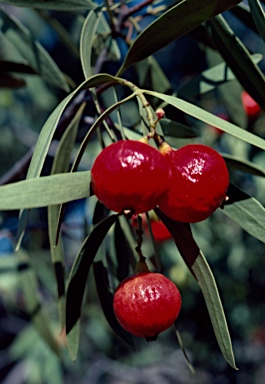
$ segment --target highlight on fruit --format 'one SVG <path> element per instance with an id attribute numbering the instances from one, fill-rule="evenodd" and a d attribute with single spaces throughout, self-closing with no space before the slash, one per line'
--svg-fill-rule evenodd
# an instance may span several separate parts
<path id="1" fill-rule="evenodd" d="M 169 187 L 167 191 L 159 205 L 160 209 L 169 217 L 180 222 L 195 223 L 203 220 L 209 217 L 216 209 L 222 205 L 226 198 L 226 195 L 229 184 L 229 173 L 225 162 L 222 156 L 211 147 L 201 144 L 189 144 L 179 149 L 175 150 L 165 143 L 161 147 L 160 151 L 168 161 L 172 174 Z"/>
<path id="2" fill-rule="evenodd" d="M 91 169 L 91 175 L 92 187 L 95 194 L 102 203 L 111 210 L 120 213 L 128 209 L 135 214 L 146 212 L 156 207 L 166 192 L 168 188 L 171 175 L 171 170 L 165 157 L 155 148 L 143 142 L 134 140 L 121 140 L 106 147 L 97 157 Z"/>
<path id="3" fill-rule="evenodd" d="M 144 338 L 148 341 L 156 340 L 158 334 L 168 329 L 176 320 L 179 314 L 181 307 L 181 296 L 179 290 L 173 282 L 163 275 L 159 273 L 149 272 L 138 272 L 128 277 L 119 284 L 114 294 L 113 308 L 117 319 L 123 328 L 135 336 Z"/>

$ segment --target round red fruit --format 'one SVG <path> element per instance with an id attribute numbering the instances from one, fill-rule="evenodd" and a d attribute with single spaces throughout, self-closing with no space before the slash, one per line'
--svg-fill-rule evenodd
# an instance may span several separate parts
<path id="1" fill-rule="evenodd" d="M 124 329 L 136 336 L 146 338 L 148 341 L 155 340 L 159 334 L 169 328 L 174 322 L 178 316 L 181 306 L 181 297 L 178 289 L 174 283 L 163 275 L 158 273 L 146 272 L 139 272 L 122 281 L 117 288 L 114 295 L 113 309 L 117 319 Z"/>
<path id="2" fill-rule="evenodd" d="M 177 221 L 193 223 L 201 221 L 208 217 L 222 204 L 225 199 L 229 183 L 229 174 L 224 160 L 220 154 L 210 147 L 202 144 L 189 144 L 177 150 L 174 150 L 168 146 L 166 150 L 162 149 L 162 152 L 168 160 L 172 168 L 172 172 L 171 183 L 167 193 L 164 197 L 159 206 L 162 211 L 169 217 Z"/>
<path id="3" fill-rule="evenodd" d="M 91 170 L 91 175 L 92 187 L 95 194 L 102 203 L 111 210 L 118 212 L 129 210 L 136 214 L 146 212 L 157 206 L 162 197 L 165 193 L 169 184 L 171 171 L 167 161 L 159 151 L 149 145 L 139 141 L 131 140 L 121 140 L 105 148 L 97 157 Z"/>

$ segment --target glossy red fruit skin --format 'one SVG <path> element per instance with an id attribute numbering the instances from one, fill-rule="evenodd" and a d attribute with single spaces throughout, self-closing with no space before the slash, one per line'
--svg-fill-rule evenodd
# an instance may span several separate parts
<path id="1" fill-rule="evenodd" d="M 177 150 L 171 149 L 164 154 L 172 166 L 172 172 L 171 183 L 167 194 L 161 202 L 159 206 L 162 211 L 169 217 L 175 220 L 182 222 L 195 223 L 203 220 L 210 216 L 223 202 L 225 198 L 229 183 L 229 174 L 224 160 L 220 154 L 210 147 L 202 144 L 189 144 Z"/>
<path id="2" fill-rule="evenodd" d="M 178 289 L 174 283 L 163 275 L 158 273 L 148 272 L 138 272 L 122 281 L 117 288 L 114 294 L 113 308 L 117 319 L 125 330 L 138 337 L 146 338 L 148 341 L 156 339 L 157 335 L 170 327 L 174 322 L 178 316 L 181 306 L 181 297 Z"/>
<path id="3" fill-rule="evenodd" d="M 167 161 L 159 151 L 145 143 L 133 140 L 122 140 L 108 146 L 99 154 L 94 163 L 91 170 L 91 178 L 93 191 L 100 201 L 111 210 L 118 212 L 129 210 L 136 214 L 146 212 L 157 206 L 162 197 L 166 192 L 171 174 L 171 171 Z"/>

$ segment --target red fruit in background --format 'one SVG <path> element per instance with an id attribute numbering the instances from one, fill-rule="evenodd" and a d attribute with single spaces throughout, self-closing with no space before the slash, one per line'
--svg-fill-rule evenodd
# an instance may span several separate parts
<path id="1" fill-rule="evenodd" d="M 257 116 L 261 110 L 260 106 L 257 103 L 246 91 L 243 91 L 241 95 L 241 97 L 244 109 L 246 113 L 246 114 L 249 118 L 253 118 L 257 117 Z"/>
<path id="2" fill-rule="evenodd" d="M 155 340 L 158 334 L 164 331 L 172 325 L 178 316 L 181 306 L 181 297 L 178 289 L 174 283 L 163 275 L 158 273 L 146 272 L 139 272 L 127 278 L 120 283 L 114 294 L 113 308 L 117 319 L 125 330 L 138 337 L 142 337 L 148 340 Z"/>
<path id="3" fill-rule="evenodd" d="M 94 163 L 91 172 L 92 187 L 99 200 L 110 209 L 117 212 L 121 212 L 125 210 L 130 210 L 134 213 L 142 213 L 153 209 L 159 202 L 161 198 L 165 193 L 169 184 L 169 180 L 171 175 L 171 171 L 166 160 L 159 151 L 147 144 L 138 141 L 130 140 L 122 140 L 108 146 L 99 154 Z"/>
<path id="4" fill-rule="evenodd" d="M 172 236 L 170 232 L 167 228 L 162 221 L 151 220 L 151 225 L 152 231 L 154 238 L 157 242 L 163 242 L 172 238 Z"/>
<path id="5" fill-rule="evenodd" d="M 193 223 L 201 221 L 205 219 L 213 213 L 224 201 L 229 183 L 229 174 L 224 160 L 220 154 L 210 147 L 200 144 L 189 144 L 177 150 L 174 150 L 168 146 L 161 150 L 170 163 L 172 168 L 172 172 L 171 183 L 167 193 L 159 206 L 162 211 L 169 217 L 177 221 Z"/>

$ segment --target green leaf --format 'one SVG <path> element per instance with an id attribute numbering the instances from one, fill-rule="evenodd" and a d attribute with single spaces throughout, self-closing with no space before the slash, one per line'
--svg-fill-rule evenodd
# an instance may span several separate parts
<path id="1" fill-rule="evenodd" d="M 1 17 L 0 22 L 1 28 L 6 38 L 10 41 L 20 54 L 36 72 L 45 80 L 52 85 L 60 88 L 67 92 L 70 90 L 64 76 L 57 65 L 53 60 L 45 49 L 37 41 L 33 39 L 29 31 L 17 20 L 0 9 L 0 15 Z"/>
<path id="2" fill-rule="evenodd" d="M 60 174 L 21 181 L 0 187 L 0 210 L 11 210 L 37 208 L 57 204 L 61 204 L 66 202 L 88 197 L 90 189 L 90 171 L 85 171 L 83 172 L 70 173 L 64 174 Z"/>
<path id="3" fill-rule="evenodd" d="M 231 69 L 242 86 L 263 109 L 265 109 L 265 77 L 264 75 L 252 58 L 246 47 L 234 33 L 221 15 L 208 22 L 211 29 L 211 34 L 216 47 L 223 58 Z"/>
<path id="4" fill-rule="evenodd" d="M 129 347 L 134 350 L 136 349 L 134 341 L 133 336 L 129 333 L 121 326 L 117 320 L 113 310 L 113 295 L 109 289 L 108 276 L 108 272 L 101 261 L 93 262 L 93 268 L 94 274 L 99 300 L 105 316 L 110 326 L 118 337 Z"/>
<path id="5" fill-rule="evenodd" d="M 61 11 L 70 11 L 72 12 L 85 11 L 96 8 L 96 5 L 92 1 L 88 0 L 31 0 L 0 0 L 0 3 L 9 4 L 15 6 L 26 7 L 40 9 L 47 9 Z"/>
<path id="6" fill-rule="evenodd" d="M 38 295 L 38 286 L 36 276 L 34 272 L 29 263 L 29 259 L 26 254 L 20 251 L 19 253 L 21 260 L 19 267 L 19 272 L 21 289 L 23 294 L 24 303 L 26 311 L 30 316 L 33 324 L 46 343 L 50 346 L 51 350 L 55 352 L 59 356 L 60 354 L 60 347 L 49 326 L 50 322 L 48 318 L 41 305 L 40 299 Z"/>
<path id="7" fill-rule="evenodd" d="M 242 228 L 251 235 L 259 240 L 264 243 L 265 241 L 265 209 L 261 203 L 254 198 L 242 191 L 234 185 L 230 184 L 227 194 L 229 199 L 225 204 L 224 208 L 222 211 Z"/>
<path id="8" fill-rule="evenodd" d="M 218 344 L 223 355 L 226 360 L 232 367 L 236 369 L 230 336 L 225 316 L 214 277 L 208 264 L 193 237 L 190 228 L 188 224 L 177 222 L 167 217 L 160 209 L 156 208 L 155 211 L 171 233 L 175 241 L 177 247 L 183 259 L 197 281 L 202 291 L 207 307 L 212 324 Z"/>
<path id="9" fill-rule="evenodd" d="M 171 219 L 164 214 L 159 208 L 156 208 L 155 211 L 157 215 L 165 225 L 172 235 L 179 251 L 181 255 L 187 266 L 195 278 L 197 279 L 193 272 L 192 267 L 195 262 L 200 250 L 199 248 L 193 239 L 190 232 L 190 228 L 188 224 L 181 223 Z"/>
<path id="10" fill-rule="evenodd" d="M 265 40 L 265 25 L 264 27 L 265 19 L 265 14 L 262 6 L 259 0 L 248 0 L 248 2 L 252 16 L 260 36 L 263 40 L 264 42 Z"/>
<path id="11" fill-rule="evenodd" d="M 216 338 L 221 351 L 226 360 L 232 368 L 237 369 L 234 358 L 231 341 L 223 308 L 216 283 L 212 272 L 209 265 L 201 251 L 200 252 L 195 262 L 192 267 L 193 271 L 197 278 L 200 287 L 203 294 L 213 327 Z"/>
<path id="12" fill-rule="evenodd" d="M 162 130 L 165 136 L 168 137 L 166 136 L 177 138 L 192 138 L 199 137 L 200 135 L 198 131 L 194 128 L 175 121 L 164 118 L 160 121 L 161 127 L 162 125 Z"/>
<path id="13" fill-rule="evenodd" d="M 65 98 L 57 107 L 50 116 L 43 127 L 41 131 L 37 142 L 35 148 L 31 163 L 28 171 L 27 178 L 39 177 L 53 137 L 55 131 L 57 127 L 59 121 L 62 115 L 66 108 L 78 93 L 82 90 L 92 88 L 104 84 L 111 82 L 118 83 L 117 78 L 107 74 L 98 74 L 85 81 L 74 91 Z"/>
<path id="14" fill-rule="evenodd" d="M 265 149 L 265 141 L 259 137 L 249 132 L 244 130 L 233 124 L 208 112 L 203 109 L 196 106 L 188 102 L 173 96 L 161 94 L 153 91 L 144 90 L 144 93 L 154 96 L 163 100 L 169 104 L 193 117 L 215 127 L 216 127 L 246 142 L 262 149 Z"/>
<path id="15" fill-rule="evenodd" d="M 130 66 L 148 57 L 178 38 L 187 33 L 202 23 L 220 13 L 225 11 L 239 3 L 241 0 L 206 0 L 202 1 L 194 0 L 182 0 L 172 8 L 165 12 L 157 19 L 140 33 L 130 48 L 124 61 L 117 75 L 121 73 Z"/>
<path id="16" fill-rule="evenodd" d="M 117 261 L 117 269 L 116 276 L 120 282 L 127 277 L 128 277 L 130 268 L 129 267 L 132 259 L 133 261 L 134 259 L 134 254 L 129 243 L 128 242 L 122 228 L 119 220 L 115 223 L 114 234 L 115 249 Z"/>
<path id="17" fill-rule="evenodd" d="M 265 177 L 265 169 L 262 168 L 257 166 L 251 162 L 249 161 L 243 160 L 231 155 L 223 154 L 225 155 L 222 155 L 228 166 L 240 171 L 246 172 L 253 175 L 258 176 Z"/>
<path id="18" fill-rule="evenodd" d="M 79 334 L 81 310 L 82 303 L 89 271 L 99 248 L 108 231 L 118 218 L 119 214 L 113 214 L 100 222 L 96 225 L 91 233 L 84 241 L 71 269 L 66 297 L 66 331 L 68 346 L 72 359 L 75 360 L 77 356 L 79 343 Z"/>
<path id="19" fill-rule="evenodd" d="M 85 20 L 82 30 L 80 40 L 80 55 L 81 63 L 84 75 L 86 79 L 87 79 L 93 75 L 91 58 L 92 54 L 93 43 L 100 20 L 101 16 L 101 13 L 91 10 L 88 14 Z"/>
<path id="20" fill-rule="evenodd" d="M 203 94 L 212 90 L 219 86 L 227 83 L 227 82 L 235 79 L 235 75 L 227 65 L 226 63 L 221 63 L 202 72 L 202 73 L 183 85 L 178 89 L 178 96 L 181 98 L 189 98 L 199 94 Z M 259 63 L 262 59 L 262 54 L 255 54 L 251 56 L 255 63 Z"/>
<path id="21" fill-rule="evenodd" d="M 52 261 L 54 265 L 56 281 L 57 282 L 58 304 L 59 316 L 62 328 L 65 324 L 65 287 L 64 266 L 63 251 L 61 242 L 57 240 L 58 218 L 59 218 L 60 206 L 56 205 L 48 206 L 48 228 L 50 247 Z M 69 168 L 72 150 L 75 142 L 79 124 L 85 105 L 86 104 L 82 104 L 76 114 L 74 118 L 70 123 L 64 132 L 58 145 L 52 167 L 51 174 L 66 173 Z"/>
<path id="22" fill-rule="evenodd" d="M 80 146 L 72 167 L 70 172 L 74 172 L 77 169 L 80 162 L 88 144 L 92 136 L 95 131 L 104 121 L 110 114 L 111 113 L 124 103 L 134 97 L 136 97 L 134 93 L 112 105 L 103 112 L 95 121 L 88 131 L 82 142 Z"/>

